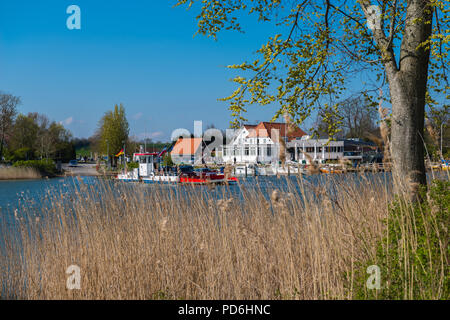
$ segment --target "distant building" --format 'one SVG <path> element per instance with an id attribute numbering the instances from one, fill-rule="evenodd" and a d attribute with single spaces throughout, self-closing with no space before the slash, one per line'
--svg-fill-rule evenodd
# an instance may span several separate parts
<path id="1" fill-rule="evenodd" d="M 201 157 L 204 144 L 202 138 L 179 138 L 175 145 L 170 153 L 172 160 L 175 164 L 190 164 L 195 165 L 203 163 Z"/>
<path id="2" fill-rule="evenodd" d="M 307 164 L 313 161 L 317 163 L 324 163 L 330 160 L 350 160 L 355 164 L 361 162 L 379 158 L 379 154 L 377 146 L 374 143 L 362 141 L 358 139 L 339 139 L 335 141 L 332 141 L 328 139 L 312 139 L 308 136 L 301 137 L 303 138 L 291 141 L 287 144 L 287 148 L 290 155 L 290 160 L 302 163 Z"/>
<path id="3" fill-rule="evenodd" d="M 270 163 L 278 161 L 281 148 L 281 144 L 285 144 L 293 140 L 298 139 L 307 134 L 295 125 L 290 125 L 283 123 L 262 122 L 257 125 L 244 125 L 238 129 L 230 142 L 222 148 L 222 158 L 223 162 L 232 164 L 237 163 Z"/>

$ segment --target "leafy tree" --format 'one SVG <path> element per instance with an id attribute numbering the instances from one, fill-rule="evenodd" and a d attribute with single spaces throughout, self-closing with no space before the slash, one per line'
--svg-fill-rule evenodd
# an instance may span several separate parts
<path id="1" fill-rule="evenodd" d="M 52 122 L 44 115 L 36 113 L 30 113 L 27 115 L 20 114 L 17 118 L 12 129 L 12 136 L 10 140 L 10 151 L 13 161 L 22 160 L 32 160 L 36 157 L 43 159 L 49 159 L 67 161 L 75 158 L 73 143 L 71 143 L 72 135 L 62 124 L 56 122 Z"/>
<path id="2" fill-rule="evenodd" d="M 2 161 L 4 153 L 4 149 L 7 138 L 9 138 L 11 134 L 12 129 L 17 111 L 17 105 L 20 104 L 20 98 L 14 96 L 10 94 L 5 94 L 0 92 L 0 161 Z"/>
<path id="3" fill-rule="evenodd" d="M 32 117 L 27 116 L 22 114 L 19 114 L 14 124 L 12 131 L 12 135 L 10 143 L 10 149 L 14 150 L 26 148 L 33 151 L 33 155 L 36 149 L 37 145 L 37 138 L 39 130 L 39 127 Z M 25 160 L 32 160 L 31 158 Z"/>
<path id="4" fill-rule="evenodd" d="M 129 129 L 129 125 L 126 117 L 124 105 L 120 104 L 119 106 L 115 104 L 114 110 L 106 112 L 102 118 L 99 124 L 98 134 L 99 142 L 99 151 L 106 155 L 109 150 L 109 159 L 115 159 L 114 155 L 116 154 L 123 148 L 124 144 L 128 142 Z"/>
<path id="5" fill-rule="evenodd" d="M 72 134 L 67 130 L 60 123 L 52 122 L 49 126 L 44 135 L 51 144 L 48 150 L 51 158 L 60 160 L 65 161 L 69 161 L 76 157 L 75 148 L 72 142 Z"/>
<path id="6" fill-rule="evenodd" d="M 228 1 L 206 0 L 178 0 L 177 5 L 188 5 L 195 8 L 195 3 L 201 3 L 198 17 L 198 33 L 216 38 L 219 32 L 225 30 L 244 31 L 237 17 L 247 14 L 255 15 L 261 23 L 271 23 L 274 27 L 274 35 L 257 51 L 259 55 L 256 60 L 228 67 L 240 70 L 243 74 L 233 79 L 239 87 L 224 101 L 229 101 L 235 126 L 246 120 L 244 116 L 247 106 L 255 103 L 265 105 L 277 102 L 279 107 L 274 119 L 287 112 L 300 124 L 315 110 L 323 110 L 326 114 L 339 106 L 329 101 L 341 101 L 349 82 L 357 74 L 366 80 L 366 86 L 363 92 L 375 106 L 375 93 L 384 85 L 389 86 L 389 96 L 380 98 L 389 100 L 392 106 L 391 137 L 391 153 L 396 174 L 409 178 L 411 187 L 426 183 L 423 140 L 425 104 L 437 103 L 437 99 L 448 96 L 448 85 L 446 71 L 448 63 L 448 51 L 445 46 L 449 43 L 449 2 L 441 0 L 380 0 L 374 3 L 368 0 L 300 0 L 296 1 L 264 0 L 247 1 L 241 0 Z M 411 193 L 414 199 L 418 188 L 413 187 Z"/>

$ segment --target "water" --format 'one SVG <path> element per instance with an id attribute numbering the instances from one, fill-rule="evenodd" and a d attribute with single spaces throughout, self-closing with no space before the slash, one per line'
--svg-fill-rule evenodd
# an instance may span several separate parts
<path id="1" fill-rule="evenodd" d="M 74 190 L 79 184 L 78 180 L 71 177 L 66 178 L 61 178 L 38 180 L 22 180 L 0 181 L 0 211 L 8 211 L 18 207 L 25 202 L 32 202 L 30 201 L 40 202 L 47 192 L 60 191 L 67 192 L 73 189 Z M 92 177 L 82 177 L 81 180 L 88 184 L 92 183 L 97 179 Z"/>
<path id="2" fill-rule="evenodd" d="M 38 208 L 45 200 L 47 195 L 61 193 L 69 195 L 76 191 L 80 191 L 80 181 L 86 185 L 96 186 L 101 183 L 117 184 L 123 187 L 132 186 L 135 184 L 131 184 L 110 181 L 95 177 L 81 177 L 79 178 L 67 177 L 54 179 L 38 180 L 0 181 L 0 215 L 11 213 L 16 209 L 24 205 Z M 220 185 L 212 187 L 206 186 L 185 186 L 169 185 L 165 187 L 178 193 L 185 194 L 187 191 L 202 192 L 208 195 L 208 198 L 214 198 L 229 197 L 240 198 L 243 190 L 249 190 L 256 189 L 261 190 L 265 196 L 269 196 L 273 189 L 278 189 L 282 191 L 287 191 L 289 187 L 300 192 L 301 187 L 297 176 L 284 177 L 278 178 L 274 176 L 260 176 L 258 177 L 240 178 L 240 183 L 236 185 L 224 186 Z M 304 176 L 302 180 L 306 191 L 311 190 L 312 186 L 323 186 L 327 188 L 329 192 L 335 192 L 341 183 L 352 181 L 359 183 L 367 183 L 367 179 L 362 179 L 360 175 L 356 174 L 346 174 L 344 175 L 318 175 Z M 376 178 L 387 179 L 389 180 L 390 174 L 372 174 L 366 174 L 369 180 L 376 180 Z M 144 185 L 139 186 L 150 192 L 156 186 Z M 117 189 L 112 186 L 112 190 Z"/>

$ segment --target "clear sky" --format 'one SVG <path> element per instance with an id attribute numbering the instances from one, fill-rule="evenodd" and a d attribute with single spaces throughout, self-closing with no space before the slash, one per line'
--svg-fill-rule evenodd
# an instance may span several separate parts
<path id="1" fill-rule="evenodd" d="M 269 25 L 263 27 L 252 18 L 244 18 L 245 34 L 233 32 L 221 33 L 218 42 L 200 35 L 194 37 L 196 29 L 195 11 L 186 11 L 185 7 L 172 8 L 176 0 L 123 1 L 77 0 L 68 1 L 60 0 L 30 1 L 0 1 L 0 90 L 22 97 L 22 103 L 18 110 L 23 113 L 38 112 L 45 114 L 52 120 L 61 121 L 77 137 L 88 137 L 93 134 L 102 115 L 117 103 L 123 103 L 126 109 L 132 135 L 143 137 L 146 132 L 155 140 L 168 140 L 173 129 L 186 128 L 193 131 L 193 120 L 202 120 L 205 126 L 212 124 L 219 128 L 228 128 L 231 117 L 226 104 L 216 99 L 230 95 L 235 86 L 230 80 L 235 74 L 224 66 L 240 63 L 255 56 L 255 52 L 273 32 Z M 69 30 L 66 25 L 67 15 L 66 10 L 71 3 L 81 7 L 81 30 Z M 270 119 L 276 108 L 264 107 L 255 107 L 249 115 L 251 121 Z"/>

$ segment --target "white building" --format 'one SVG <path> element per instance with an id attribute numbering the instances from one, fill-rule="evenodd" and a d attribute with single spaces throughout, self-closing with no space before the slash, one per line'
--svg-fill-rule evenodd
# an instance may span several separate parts
<path id="1" fill-rule="evenodd" d="M 328 139 L 311 139 L 307 136 L 291 141 L 286 145 L 291 155 L 291 160 L 302 163 L 307 164 L 313 161 L 317 163 L 324 163 L 330 160 L 337 160 L 341 159 L 345 160 L 349 160 L 353 162 L 362 162 L 365 154 L 377 152 L 377 147 L 372 142 L 364 142 L 357 139 L 341 139 L 336 141 L 332 141 Z"/>
<path id="2" fill-rule="evenodd" d="M 262 122 L 257 125 L 245 125 L 241 128 L 237 130 L 231 141 L 223 147 L 222 154 L 222 158 L 223 162 L 232 164 L 237 163 L 261 163 L 266 164 L 276 162 L 280 159 L 280 153 L 285 147 L 288 142 L 300 138 L 307 134 L 295 125 L 289 126 L 285 123 Z"/>

